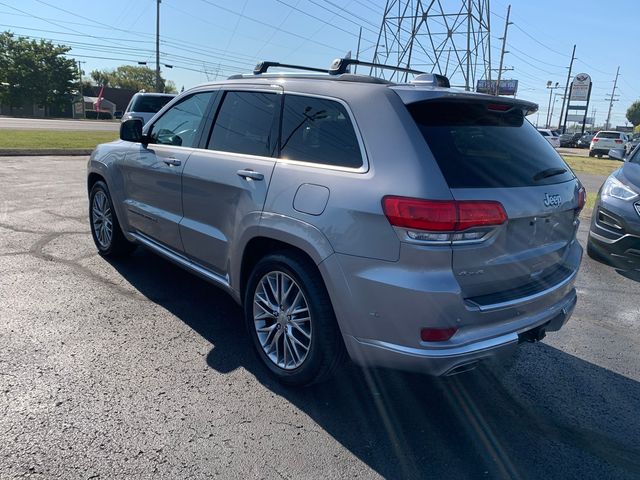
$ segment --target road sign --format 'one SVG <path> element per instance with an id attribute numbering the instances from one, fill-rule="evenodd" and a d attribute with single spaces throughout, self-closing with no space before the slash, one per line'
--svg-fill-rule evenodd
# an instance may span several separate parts
<path id="1" fill-rule="evenodd" d="M 576 75 L 571 85 L 570 101 L 587 101 L 589 96 L 589 90 L 591 83 L 591 79 L 589 75 L 585 73 L 581 73 Z"/>
<path id="2" fill-rule="evenodd" d="M 508 79 L 510 80 L 500 80 L 500 86 L 499 90 L 498 95 L 502 95 L 513 96 L 517 93 L 518 84 L 518 80 Z M 495 94 L 496 88 L 496 80 L 492 80 L 489 86 L 489 81 L 485 80 L 477 80 L 476 92 L 481 93 Z"/>

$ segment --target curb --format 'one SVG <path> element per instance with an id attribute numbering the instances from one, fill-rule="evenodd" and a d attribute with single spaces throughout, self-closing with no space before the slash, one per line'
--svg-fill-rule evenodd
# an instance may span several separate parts
<path id="1" fill-rule="evenodd" d="M 92 153 L 93 149 L 0 149 L 0 156 L 76 156 L 87 156 Z"/>

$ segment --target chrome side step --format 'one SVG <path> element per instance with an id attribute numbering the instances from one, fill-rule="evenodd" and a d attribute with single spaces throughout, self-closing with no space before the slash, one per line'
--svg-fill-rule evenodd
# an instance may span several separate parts
<path id="1" fill-rule="evenodd" d="M 232 295 L 237 302 L 240 302 L 239 294 L 233 290 L 230 284 L 228 276 L 222 276 L 194 263 L 193 261 L 156 242 L 145 235 L 138 232 L 127 232 L 140 244 L 181 267 L 222 288 Z"/>

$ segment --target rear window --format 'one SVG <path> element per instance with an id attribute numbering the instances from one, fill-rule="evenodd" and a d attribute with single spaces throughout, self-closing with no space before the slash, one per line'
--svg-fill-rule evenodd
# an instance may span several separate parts
<path id="1" fill-rule="evenodd" d="M 571 171 L 554 149 L 526 119 L 521 111 L 516 109 L 506 112 L 489 110 L 485 102 L 426 101 L 408 105 L 408 109 L 420 129 L 450 188 L 486 188 L 536 186 L 563 182 L 574 178 Z"/>
<path id="2" fill-rule="evenodd" d="M 135 112 L 152 113 L 156 113 L 164 107 L 173 97 L 169 96 L 148 96 L 140 95 L 135 98 L 133 103 L 129 111 Z"/>
<path id="3" fill-rule="evenodd" d="M 596 138 L 616 139 L 619 139 L 621 136 L 621 134 L 616 132 L 599 132 L 596 134 Z"/>

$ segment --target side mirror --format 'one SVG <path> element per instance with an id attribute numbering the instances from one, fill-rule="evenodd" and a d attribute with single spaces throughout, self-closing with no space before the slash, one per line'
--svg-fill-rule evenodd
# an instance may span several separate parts
<path id="1" fill-rule="evenodd" d="M 144 143 L 144 137 L 142 133 L 142 129 L 143 125 L 140 119 L 135 118 L 133 119 L 129 119 L 125 121 L 120 124 L 120 139 L 126 141 L 137 143 L 137 142 Z"/>
<path id="2" fill-rule="evenodd" d="M 614 148 L 609 150 L 608 155 L 610 159 L 616 159 L 614 160 L 624 161 L 625 153 L 626 153 L 624 148 Z"/>

